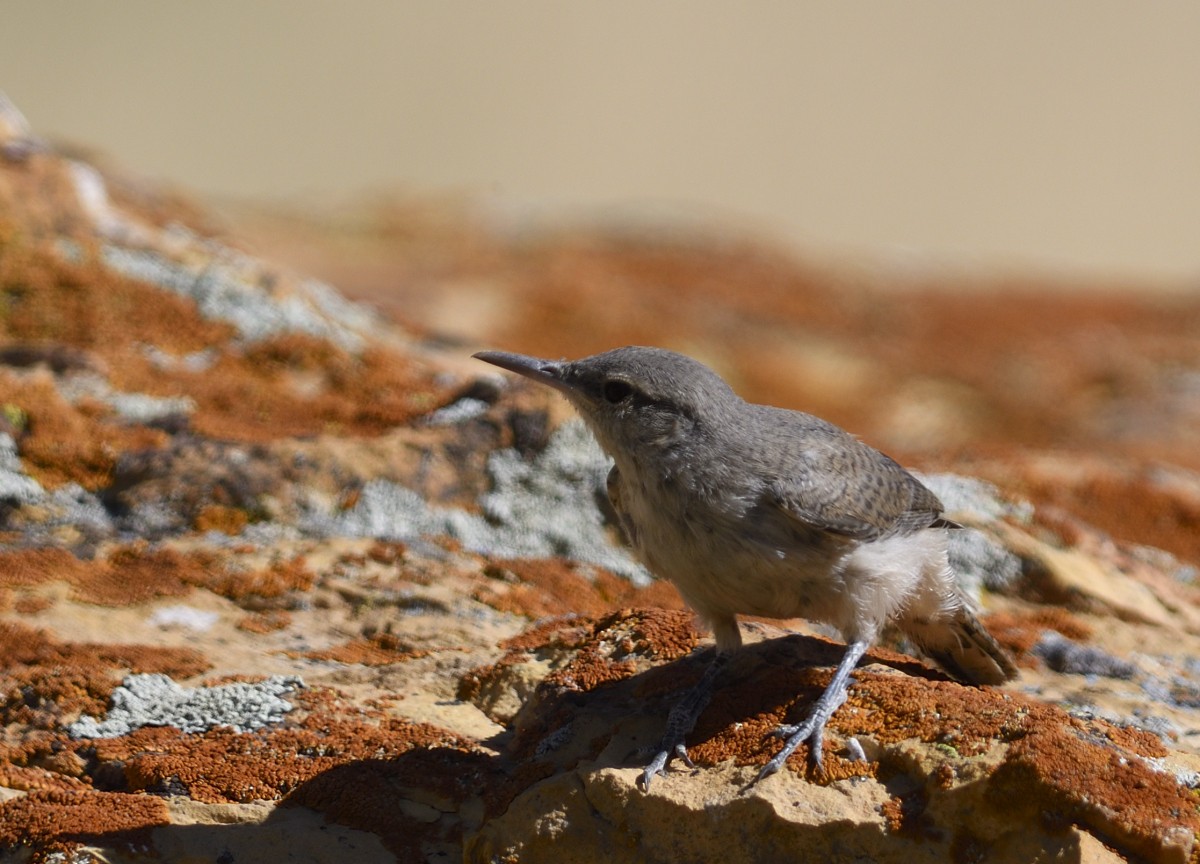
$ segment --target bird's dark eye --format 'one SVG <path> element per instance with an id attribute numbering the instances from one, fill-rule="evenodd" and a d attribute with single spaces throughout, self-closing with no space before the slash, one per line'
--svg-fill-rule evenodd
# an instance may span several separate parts
<path id="1" fill-rule="evenodd" d="M 633 390 L 632 386 L 625 381 L 613 379 L 606 382 L 603 388 L 603 395 L 606 401 L 612 404 L 616 404 L 622 402 L 632 394 Z"/>

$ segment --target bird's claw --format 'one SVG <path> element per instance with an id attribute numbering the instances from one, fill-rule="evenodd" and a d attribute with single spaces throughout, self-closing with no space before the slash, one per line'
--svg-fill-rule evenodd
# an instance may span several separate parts
<path id="1" fill-rule="evenodd" d="M 822 747 L 824 731 L 824 724 L 819 717 L 814 717 L 799 725 L 785 725 L 778 728 L 771 734 L 777 737 L 784 737 L 786 740 L 781 750 L 765 764 L 750 785 L 752 786 L 781 769 L 794 751 L 803 743 L 808 742 L 810 762 L 815 769 L 820 769 L 822 762 Z"/>
<path id="2" fill-rule="evenodd" d="M 653 778 L 664 773 L 664 769 L 670 754 L 666 751 L 660 751 L 655 757 L 645 768 L 638 779 L 638 785 L 643 792 L 648 792 Z"/>
<path id="3" fill-rule="evenodd" d="M 656 776 L 665 775 L 668 766 L 672 756 L 677 756 L 690 769 L 696 769 L 695 763 L 689 758 L 684 743 L 679 743 L 673 748 L 666 748 L 657 753 L 643 771 L 637 782 L 643 792 L 648 792 L 652 779 Z"/>
<path id="4" fill-rule="evenodd" d="M 819 771 L 822 766 L 822 746 L 826 723 L 848 698 L 848 688 L 838 680 L 839 673 L 845 681 L 851 681 L 849 671 L 864 649 L 863 643 L 856 643 L 857 650 L 847 652 L 834 679 L 818 700 L 807 719 L 802 724 L 782 724 L 769 735 L 786 739 L 783 747 L 772 759 L 765 764 L 750 786 L 779 771 L 793 752 L 803 743 L 807 742 L 809 747 L 809 760 L 812 768 Z"/>

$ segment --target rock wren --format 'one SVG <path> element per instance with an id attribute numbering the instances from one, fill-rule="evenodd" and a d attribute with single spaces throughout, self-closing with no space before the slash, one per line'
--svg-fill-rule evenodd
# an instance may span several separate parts
<path id="1" fill-rule="evenodd" d="M 949 673 L 972 684 L 999 684 L 1016 676 L 1014 663 L 979 623 L 948 565 L 946 529 L 962 527 L 942 518 L 939 498 L 892 459 L 815 415 L 745 402 L 713 370 L 690 358 L 660 348 L 626 347 L 574 361 L 552 361 L 504 352 L 479 352 L 475 357 L 557 389 L 571 401 L 615 464 L 608 477 L 607 489 L 627 540 L 652 573 L 670 580 L 715 634 L 716 656 L 696 686 L 671 710 L 662 747 L 640 777 L 645 789 L 676 754 L 688 762 L 684 742 L 710 698 L 714 681 L 741 639 L 735 614 L 808 619 L 837 627 L 848 646 L 831 680 L 803 723 L 779 728 L 785 744 L 754 781 L 776 772 L 800 743 L 808 742 L 811 762 L 820 767 L 824 726 L 846 699 L 853 669 L 886 625 L 895 627 Z"/>

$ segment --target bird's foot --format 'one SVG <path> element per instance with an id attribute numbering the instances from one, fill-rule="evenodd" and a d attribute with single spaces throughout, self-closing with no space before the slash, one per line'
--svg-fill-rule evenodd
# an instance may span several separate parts
<path id="1" fill-rule="evenodd" d="M 815 769 L 820 769 L 822 761 L 822 748 L 825 724 L 828 718 L 822 718 L 816 712 L 800 725 L 784 725 L 773 731 L 771 735 L 786 739 L 783 748 L 769 761 L 765 764 L 753 781 L 752 785 L 779 771 L 794 751 L 803 743 L 808 742 L 810 762 Z"/>
<path id="2" fill-rule="evenodd" d="M 648 791 L 652 779 L 656 776 L 664 775 L 672 757 L 676 756 L 681 759 L 688 768 L 692 769 L 696 767 L 688 755 L 684 743 L 680 743 L 669 749 L 664 749 L 657 753 L 643 771 L 638 780 L 639 787 L 644 791 Z"/>
<path id="3" fill-rule="evenodd" d="M 786 739 L 783 748 L 765 764 L 755 778 L 746 788 L 750 788 L 765 778 L 779 771 L 794 751 L 803 743 L 808 743 L 810 764 L 818 772 L 822 766 L 822 749 L 825 727 L 829 720 L 848 698 L 848 686 L 852 683 L 851 672 L 866 649 L 868 643 L 864 640 L 857 640 L 850 643 L 829 684 L 813 706 L 805 722 L 795 725 L 782 725 L 770 734 Z"/>
<path id="4" fill-rule="evenodd" d="M 696 768 L 687 753 L 684 740 L 694 727 L 699 717 L 711 699 L 714 683 L 720 671 L 728 661 L 728 654 L 717 653 L 700 679 L 672 709 L 668 716 L 666 733 L 657 753 L 638 778 L 638 786 L 647 792 L 654 777 L 664 774 L 673 756 L 677 756 L 690 768 Z"/>

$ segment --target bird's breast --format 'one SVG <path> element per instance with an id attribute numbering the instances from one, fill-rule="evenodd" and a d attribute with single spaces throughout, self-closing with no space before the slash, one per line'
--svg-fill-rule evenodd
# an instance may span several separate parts
<path id="1" fill-rule="evenodd" d="M 641 472 L 620 468 L 610 493 L 635 552 L 653 573 L 674 583 L 687 601 L 703 615 L 737 613 L 777 617 L 823 617 L 821 608 L 834 565 L 845 549 L 833 547 L 816 534 L 807 536 L 759 505 L 754 487 L 717 476 L 681 472 Z"/>

